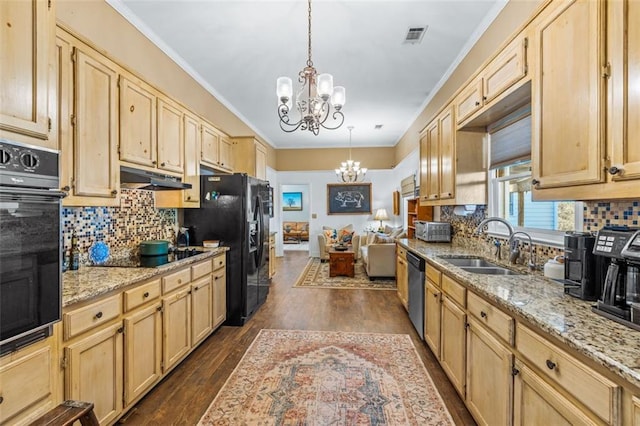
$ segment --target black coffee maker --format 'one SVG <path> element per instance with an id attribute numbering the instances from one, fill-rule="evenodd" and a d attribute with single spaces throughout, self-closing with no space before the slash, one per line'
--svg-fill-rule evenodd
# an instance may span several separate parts
<path id="1" fill-rule="evenodd" d="M 593 250 L 596 239 L 594 235 L 590 233 L 578 232 L 567 232 L 564 237 L 564 256 L 565 260 L 564 265 L 564 292 L 572 296 L 585 300 L 595 301 L 600 297 L 602 290 L 602 285 L 606 271 L 606 263 L 601 259 L 596 259 L 593 253 Z"/>
<path id="2" fill-rule="evenodd" d="M 603 283 L 602 294 L 594 308 L 595 312 L 634 328 L 640 329 L 640 319 L 635 313 L 640 303 L 640 230 L 627 228 L 620 227 L 616 228 L 604 228 L 598 232 L 593 252 L 596 257 L 607 258 L 609 265 Z"/>

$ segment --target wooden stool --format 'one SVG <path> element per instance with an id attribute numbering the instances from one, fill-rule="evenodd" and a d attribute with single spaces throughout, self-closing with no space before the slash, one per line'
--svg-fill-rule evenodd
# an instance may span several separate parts
<path id="1" fill-rule="evenodd" d="M 31 426 L 43 426 L 47 425 L 56 426 L 70 426 L 78 419 L 82 426 L 100 426 L 93 410 L 95 404 L 87 402 L 67 400 L 62 403 L 31 423 Z"/>

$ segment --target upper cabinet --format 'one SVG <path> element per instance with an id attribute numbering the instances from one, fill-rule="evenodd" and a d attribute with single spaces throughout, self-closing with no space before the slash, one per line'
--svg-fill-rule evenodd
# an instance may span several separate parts
<path id="1" fill-rule="evenodd" d="M 157 92 L 149 85 L 139 80 L 133 81 L 121 75 L 119 84 L 120 88 L 120 145 L 119 152 L 121 161 L 155 168 L 157 164 L 156 113 Z"/>
<path id="2" fill-rule="evenodd" d="M 261 179 L 266 180 L 267 154 L 267 149 L 253 137 L 239 137 L 233 139 L 234 168 L 236 172 L 242 173 L 246 173 L 251 176 Z"/>
<path id="3" fill-rule="evenodd" d="M 232 150 L 231 143 L 228 138 L 211 125 L 203 121 L 202 128 L 202 140 L 201 163 L 218 170 L 229 172 L 233 171 L 232 160 Z"/>
<path id="4" fill-rule="evenodd" d="M 460 126 L 487 124 L 485 121 L 494 119 L 488 110 L 507 92 L 511 93 L 527 81 L 526 77 L 528 73 L 528 37 L 523 33 L 511 41 L 461 92 L 455 100 L 456 123 Z M 518 96 L 507 100 L 496 109 L 499 114 L 506 114 L 511 109 L 528 100 L 528 96 Z M 488 117 L 483 120 L 482 114 L 488 112 Z M 475 120 L 478 116 L 479 120 Z"/>
<path id="5" fill-rule="evenodd" d="M 25 0 L 21 1 L 0 1 L 0 14 L 2 21 L 0 28 L 0 75 L 0 137 L 56 149 L 57 143 L 54 137 L 50 138 L 51 121 L 48 110 L 50 65 L 53 61 L 55 14 L 51 7 L 52 2 L 45 0 Z"/>
<path id="6" fill-rule="evenodd" d="M 158 166 L 162 170 L 179 173 L 183 173 L 184 163 L 183 116 L 184 112 L 181 106 L 175 103 L 167 97 L 159 96 L 157 100 L 157 144 Z"/>

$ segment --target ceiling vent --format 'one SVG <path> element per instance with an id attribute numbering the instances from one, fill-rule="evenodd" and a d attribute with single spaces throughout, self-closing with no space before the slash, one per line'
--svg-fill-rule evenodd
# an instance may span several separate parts
<path id="1" fill-rule="evenodd" d="M 409 28 L 405 38 L 404 43 L 416 44 L 420 43 L 428 27 L 427 25 L 419 27 L 411 27 Z"/>
<path id="2" fill-rule="evenodd" d="M 376 124 L 374 127 L 375 130 L 379 130 L 382 129 L 383 125 L 384 124 Z"/>

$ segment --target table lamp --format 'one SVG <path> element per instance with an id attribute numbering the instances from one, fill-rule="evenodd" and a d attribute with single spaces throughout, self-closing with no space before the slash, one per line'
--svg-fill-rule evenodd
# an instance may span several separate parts
<path id="1" fill-rule="evenodd" d="M 378 232 L 383 232 L 384 230 L 382 223 L 383 220 L 388 220 L 389 218 L 386 209 L 382 208 L 377 210 L 374 216 L 374 220 L 379 220 L 380 222 L 380 226 Z"/>

